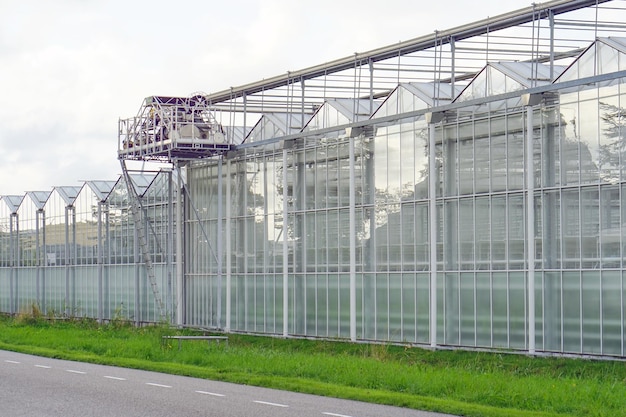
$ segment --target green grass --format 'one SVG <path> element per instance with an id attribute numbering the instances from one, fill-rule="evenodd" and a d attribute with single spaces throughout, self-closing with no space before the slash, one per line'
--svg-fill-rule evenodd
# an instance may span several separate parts
<path id="1" fill-rule="evenodd" d="M 434 351 L 402 346 L 357 344 L 342 342 L 288 339 L 230 334 L 228 344 L 209 344 L 203 341 L 183 341 L 179 352 L 177 341 L 163 342 L 162 336 L 182 333 L 164 326 L 136 328 L 118 322 L 99 327 L 94 321 L 49 320 L 23 316 L 15 318 L 0 317 L 0 349 L 10 350 L 52 357 L 135 368 L 254 385 L 467 416 L 586 416 L 626 416 L 626 364 L 621 362 L 558 358 L 534 358 L 521 355 L 449 351 Z"/>

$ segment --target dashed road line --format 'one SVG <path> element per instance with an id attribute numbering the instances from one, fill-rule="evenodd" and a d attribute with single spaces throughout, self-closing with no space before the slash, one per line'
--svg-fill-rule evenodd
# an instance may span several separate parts
<path id="1" fill-rule="evenodd" d="M 168 388 L 172 388 L 172 386 L 168 385 L 159 384 L 155 383 L 151 383 L 149 382 L 145 384 L 148 385 L 157 387 Z"/>
<path id="2" fill-rule="evenodd" d="M 333 413 L 329 412 L 322 412 L 322 414 L 334 417 L 351 417 L 351 416 L 340 414 Z"/>
<path id="3" fill-rule="evenodd" d="M 4 362 L 14 364 L 20 364 L 22 363 L 18 361 L 8 360 L 4 360 Z"/>
<path id="4" fill-rule="evenodd" d="M 34 367 L 45 369 L 51 369 L 51 366 L 41 365 L 35 364 Z"/>
<path id="5" fill-rule="evenodd" d="M 77 370 L 67 369 L 66 372 L 77 374 L 86 374 L 86 372 L 81 371 Z"/>
<path id="6" fill-rule="evenodd" d="M 209 392 L 203 391 L 195 391 L 195 392 L 200 394 L 213 396 L 220 397 L 225 397 L 225 395 L 223 394 Z"/>
<path id="7" fill-rule="evenodd" d="M 288 408 L 289 406 L 287 405 L 275 403 L 262 401 L 254 401 L 255 403 L 267 405 L 279 407 Z"/>
<path id="8" fill-rule="evenodd" d="M 105 375 L 104 378 L 115 380 L 122 381 L 126 381 L 126 378 L 111 376 L 109 376 Z"/>

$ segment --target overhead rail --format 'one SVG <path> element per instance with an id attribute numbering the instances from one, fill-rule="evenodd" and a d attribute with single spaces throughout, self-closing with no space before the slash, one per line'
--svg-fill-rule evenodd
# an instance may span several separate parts
<path id="1" fill-rule="evenodd" d="M 356 63 L 372 63 L 432 48 L 446 44 L 452 40 L 459 41 L 503 29 L 531 22 L 539 15 L 544 15 L 548 12 L 557 15 L 583 8 L 595 6 L 612 0 L 555 0 L 535 5 L 475 22 L 406 41 L 339 59 L 326 63 L 251 83 L 206 95 L 206 100 L 213 104 L 231 100 L 285 86 L 290 84 L 331 74 L 354 68 Z"/>

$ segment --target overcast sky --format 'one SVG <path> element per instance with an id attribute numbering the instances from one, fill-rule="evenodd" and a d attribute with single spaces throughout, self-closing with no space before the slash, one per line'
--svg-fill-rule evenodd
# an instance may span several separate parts
<path id="1" fill-rule="evenodd" d="M 457 0 L 422 2 L 411 0 L 322 0 L 308 1 L 270 0 L 254 1 L 232 0 L 218 2 L 209 0 L 146 1 L 118 0 L 0 0 L 0 195 L 23 194 L 28 191 L 49 191 L 60 185 L 81 185 L 83 180 L 115 180 L 121 171 L 117 157 L 117 120 L 135 115 L 145 97 L 153 95 L 187 96 L 195 92 L 211 93 L 362 52 L 529 6 L 530 0 L 493 1 L 489 0 Z"/>

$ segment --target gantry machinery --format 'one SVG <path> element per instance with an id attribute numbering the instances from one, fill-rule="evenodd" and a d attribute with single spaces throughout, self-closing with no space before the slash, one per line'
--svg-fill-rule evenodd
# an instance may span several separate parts
<path id="1" fill-rule="evenodd" d="M 127 161 L 153 161 L 170 164 L 174 170 L 179 172 L 178 178 L 181 182 L 180 167 L 190 160 L 220 156 L 231 149 L 232 144 L 221 125 L 217 122 L 203 94 L 196 94 L 186 98 L 180 97 L 151 96 L 144 99 L 137 116 L 126 119 L 120 119 L 118 129 L 118 158 L 121 164 L 123 176 L 127 186 L 129 206 L 132 216 L 139 248 L 157 309 L 162 321 L 167 319 L 167 313 L 156 278 L 149 245 L 149 220 L 142 202 L 142 197 L 133 183 Z M 180 198 L 177 206 L 176 224 L 181 227 L 182 220 Z M 183 232 L 180 228 L 177 237 Z M 181 276 L 181 270 L 176 274 Z"/>

